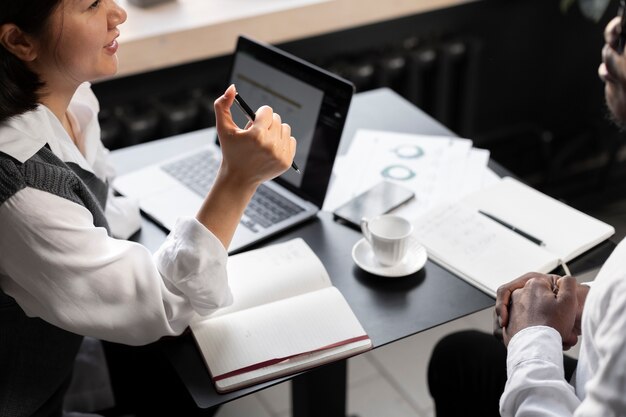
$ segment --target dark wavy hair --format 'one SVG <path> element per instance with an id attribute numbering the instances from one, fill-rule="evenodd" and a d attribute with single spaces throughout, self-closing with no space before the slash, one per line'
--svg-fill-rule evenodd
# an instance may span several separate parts
<path id="1" fill-rule="evenodd" d="M 26 64 L 10 52 L 0 45 L 0 123 L 10 118 L 36 108 L 39 100 L 39 93 L 44 85 L 39 76 L 28 68 Z M 62 2 L 62 0 L 3 0 L 0 9 L 0 25 L 7 23 L 12 23 L 16 25 L 23 31 L 32 35 L 40 35 L 46 26 L 49 18 L 55 10 Z"/>

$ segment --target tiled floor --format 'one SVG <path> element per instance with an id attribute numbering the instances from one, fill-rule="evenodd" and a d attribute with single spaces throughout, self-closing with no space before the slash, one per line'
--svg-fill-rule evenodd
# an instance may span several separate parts
<path id="1" fill-rule="evenodd" d="M 488 309 L 359 356 L 349 360 L 348 414 L 363 417 L 391 416 L 398 417 L 429 417 L 434 416 L 433 404 L 428 392 L 426 380 L 426 368 L 431 351 L 438 340 L 445 335 L 456 330 L 473 328 L 491 332 L 491 309 Z M 227 404 L 219 410 L 217 417 L 290 417 L 290 390 L 289 383 L 283 383 L 274 387 Z M 621 240 L 626 234 L 626 202 L 619 202 L 590 214 L 616 227 L 615 241 Z M 593 272 L 582 278 L 585 280 L 593 278 Z M 576 356 L 576 350 L 569 353 Z"/>

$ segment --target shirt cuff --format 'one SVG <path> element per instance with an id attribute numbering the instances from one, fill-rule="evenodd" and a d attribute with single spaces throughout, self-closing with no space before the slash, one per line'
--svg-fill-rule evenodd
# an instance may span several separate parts
<path id="1" fill-rule="evenodd" d="M 515 334 L 508 344 L 507 365 L 507 374 L 509 378 L 517 367 L 529 361 L 538 360 L 552 363 L 560 369 L 562 375 L 564 375 L 562 344 L 562 339 L 560 333 L 553 328 L 548 326 L 533 326 L 524 329 Z"/>
<path id="2" fill-rule="evenodd" d="M 187 297 L 196 312 L 201 315 L 206 315 L 221 307 L 227 306 L 232 303 L 232 296 L 228 283 L 226 267 L 228 256 L 227 252 L 220 240 L 203 225 L 194 218 L 180 218 L 162 246 L 155 253 L 155 260 L 160 273 L 164 278 Z"/>

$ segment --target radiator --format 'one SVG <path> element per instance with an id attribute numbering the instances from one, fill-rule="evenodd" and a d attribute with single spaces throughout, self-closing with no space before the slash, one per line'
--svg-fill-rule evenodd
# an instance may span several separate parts
<path id="1" fill-rule="evenodd" d="M 336 58 L 331 64 L 327 65 L 328 69 L 352 81 L 359 92 L 380 87 L 389 87 L 452 130 L 460 135 L 468 136 L 472 134 L 476 96 L 477 75 L 480 50 L 480 42 L 474 39 L 465 39 L 438 42 L 426 45 L 414 41 L 400 43 L 408 46 L 390 47 L 381 52 L 364 52 L 353 58 L 347 57 Z"/>

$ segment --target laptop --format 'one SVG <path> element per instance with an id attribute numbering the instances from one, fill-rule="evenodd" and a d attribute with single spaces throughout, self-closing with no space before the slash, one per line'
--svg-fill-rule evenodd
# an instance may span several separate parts
<path id="1" fill-rule="evenodd" d="M 297 149 L 294 161 L 302 173 L 290 169 L 279 177 L 260 186 L 246 209 L 229 248 L 229 253 L 235 253 L 259 241 L 311 218 L 321 209 L 329 183 L 336 154 L 349 108 L 355 89 L 352 83 L 273 46 L 240 35 L 233 57 L 230 73 L 230 82 L 235 84 L 238 92 L 253 110 L 267 103 L 292 129 L 292 134 L 297 140 Z M 120 176 L 113 183 L 114 189 L 121 194 L 138 199 L 142 212 L 168 231 L 172 229 L 177 219 L 182 216 L 195 216 L 213 182 L 221 157 L 218 140 L 198 149 Z M 242 128 L 247 124 L 247 118 L 237 107 L 233 106 L 231 111 L 235 122 Z"/>

